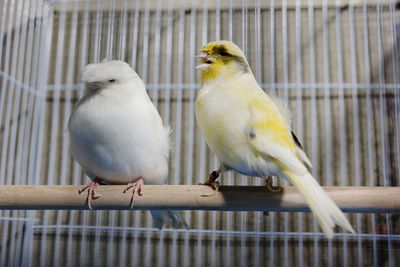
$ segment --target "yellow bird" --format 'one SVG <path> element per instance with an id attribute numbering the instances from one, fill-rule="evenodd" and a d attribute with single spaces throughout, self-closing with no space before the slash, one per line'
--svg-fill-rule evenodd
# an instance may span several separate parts
<path id="1" fill-rule="evenodd" d="M 350 232 L 355 232 L 342 212 L 311 175 L 307 168 L 311 168 L 311 164 L 295 135 L 291 131 L 289 117 L 282 103 L 272 99 L 260 88 L 251 71 L 248 63 L 241 49 L 233 43 L 228 41 L 217 41 L 208 44 L 202 48 L 201 54 L 196 57 L 201 58 L 201 64 L 195 68 L 201 70 L 202 87 L 198 94 L 195 104 L 195 112 L 198 124 L 210 149 L 216 154 L 221 163 L 220 168 L 212 173 L 209 180 L 204 184 L 210 184 L 217 178 L 222 171 L 233 170 L 245 175 L 261 177 L 277 176 L 287 178 L 302 195 L 314 214 L 321 228 L 328 238 L 332 238 L 335 223 Z M 269 189 L 274 189 L 270 182 Z"/>

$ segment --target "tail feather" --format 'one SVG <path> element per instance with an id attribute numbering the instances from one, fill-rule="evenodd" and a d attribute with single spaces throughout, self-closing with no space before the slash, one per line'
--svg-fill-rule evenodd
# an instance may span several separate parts
<path id="1" fill-rule="evenodd" d="M 352 233 L 356 233 L 345 216 L 335 203 L 327 194 L 309 172 L 306 172 L 303 176 L 299 176 L 290 172 L 285 172 L 287 176 L 292 183 L 304 198 L 307 203 L 315 216 L 317 220 L 319 225 L 322 229 L 325 234 L 328 238 L 333 238 L 333 229 L 335 225 L 339 225 L 346 230 Z"/>
<path id="2" fill-rule="evenodd" d="M 189 229 L 189 227 L 186 222 L 181 213 L 181 212 L 177 211 L 163 210 L 153 210 L 151 211 L 150 211 L 157 228 L 162 229 L 164 225 L 170 224 L 174 228 L 176 229 L 181 227 L 182 226 L 186 229 L 190 230 Z"/>

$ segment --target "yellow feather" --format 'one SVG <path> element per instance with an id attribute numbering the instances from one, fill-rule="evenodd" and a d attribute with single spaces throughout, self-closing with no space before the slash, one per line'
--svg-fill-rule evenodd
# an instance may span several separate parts
<path id="1" fill-rule="evenodd" d="M 311 165 L 307 157 L 303 151 L 296 147 L 290 128 L 290 119 L 281 112 L 277 105 L 258 85 L 241 50 L 231 42 L 221 41 L 208 44 L 202 50 L 202 63 L 199 67 L 202 71 L 202 88 L 199 92 L 195 104 L 195 112 L 198 123 L 208 145 L 221 161 L 223 166 L 231 168 L 245 175 L 266 177 L 272 175 L 282 176 L 288 178 L 300 192 L 310 207 L 328 238 L 333 236 L 333 228 L 335 224 L 339 225 L 350 232 L 354 231 L 344 215 L 336 205 L 323 190 L 309 172 L 304 164 Z"/>

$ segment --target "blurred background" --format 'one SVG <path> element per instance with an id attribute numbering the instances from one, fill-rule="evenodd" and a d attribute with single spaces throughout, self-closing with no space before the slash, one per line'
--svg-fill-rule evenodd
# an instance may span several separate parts
<path id="1" fill-rule="evenodd" d="M 78 76 L 83 66 L 107 58 L 120 59 L 128 62 L 145 82 L 150 96 L 166 124 L 173 127 L 174 150 L 170 158 L 169 184 L 195 184 L 206 180 L 208 174 L 218 166 L 218 161 L 206 146 L 194 119 L 194 100 L 200 85 L 199 73 L 194 68 L 197 63 L 194 57 L 207 42 L 224 39 L 233 41 L 242 48 L 258 81 L 265 90 L 286 99 L 293 114 L 293 130 L 301 141 L 314 167 L 312 172 L 321 185 L 362 186 L 400 186 L 400 112 L 399 56 L 400 28 L 399 3 L 387 0 L 343 1 L 273 1 L 248 0 L 192 1 L 74 1 L 0 0 L 0 184 L 31 185 L 77 185 L 89 182 L 77 163 L 71 158 L 66 127 L 72 109 L 84 92 Z M 400 216 L 395 214 L 347 214 L 357 234 L 348 234 L 339 229 L 333 240 L 329 241 L 324 237 L 310 213 L 269 212 L 269 217 L 260 212 L 184 211 L 190 230 L 166 228 L 159 232 L 147 211 L 0 211 L 0 266 L 266 266 L 323 266 L 400 266 Z M 232 172 L 223 174 L 220 181 L 225 185 L 264 185 L 261 178 L 248 178 Z M 278 179 L 280 185 L 289 185 L 282 179 Z"/>

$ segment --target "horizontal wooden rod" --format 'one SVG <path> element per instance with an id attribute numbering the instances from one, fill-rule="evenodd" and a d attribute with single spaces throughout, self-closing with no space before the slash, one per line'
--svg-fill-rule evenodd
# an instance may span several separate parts
<path id="1" fill-rule="evenodd" d="M 310 211 L 303 198 L 294 187 L 284 187 L 282 191 L 277 193 L 270 192 L 263 186 L 221 186 L 216 194 L 209 196 L 203 196 L 214 192 L 211 187 L 200 185 L 145 185 L 141 196 L 137 197 L 133 209 L 146 210 L 162 209 L 175 210 L 210 210 L 233 211 L 283 211 L 298 212 Z M 77 192 L 83 187 L 70 185 L 56 186 L 40 185 L 36 186 L 2 185 L 0 189 L 0 209 L 15 210 L 88 210 L 86 203 L 87 191 L 80 194 Z M 400 187 L 338 187 L 332 186 L 323 188 L 343 211 L 358 213 L 400 213 Z M 123 193 L 125 186 L 119 185 L 100 185 L 98 191 L 100 197 L 92 201 L 92 208 L 98 210 L 129 210 L 133 190 Z"/>

